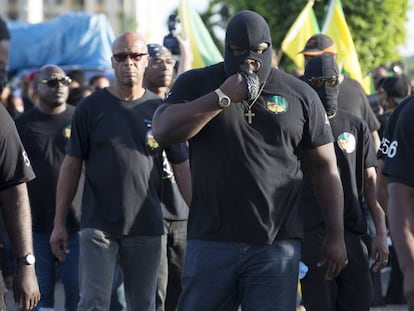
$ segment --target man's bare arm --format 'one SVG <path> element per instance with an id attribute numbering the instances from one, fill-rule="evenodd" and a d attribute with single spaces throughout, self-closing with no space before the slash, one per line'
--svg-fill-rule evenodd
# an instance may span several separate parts
<path id="1" fill-rule="evenodd" d="M 336 158 L 332 142 L 312 149 L 306 149 L 306 163 L 311 172 L 314 191 L 316 197 L 325 221 L 326 233 L 326 238 L 321 250 L 321 256 L 319 265 L 328 264 L 327 279 L 334 279 L 347 264 L 347 254 L 344 239 L 343 204 L 344 203 L 342 186 L 337 167 Z"/>
<path id="2" fill-rule="evenodd" d="M 404 292 L 408 302 L 412 306 L 414 306 L 414 207 L 414 188 L 400 183 L 389 183 L 388 188 L 389 201 L 388 204 L 388 214 L 390 230 L 394 246 L 398 256 L 398 259 L 404 279 Z"/>
<path id="3" fill-rule="evenodd" d="M 65 156 L 61 167 L 57 185 L 56 202 L 56 208 L 54 222 L 54 227 L 50 239 L 50 243 L 53 254 L 60 260 L 64 260 L 64 252 L 69 252 L 68 238 L 67 231 L 65 226 L 66 218 L 77 189 L 80 176 L 82 169 L 82 159 L 70 156 Z"/>
<path id="4" fill-rule="evenodd" d="M 16 258 L 22 257 L 28 254 L 33 254 L 32 226 L 31 213 L 26 183 L 22 183 L 0 192 L 0 202 L 5 224 L 7 228 L 13 247 L 14 253 Z M 14 280 L 14 298 L 16 302 L 21 304 L 23 310 L 30 310 L 35 307 L 40 299 L 40 294 L 34 268 L 34 265 L 29 265 L 17 264 Z"/>

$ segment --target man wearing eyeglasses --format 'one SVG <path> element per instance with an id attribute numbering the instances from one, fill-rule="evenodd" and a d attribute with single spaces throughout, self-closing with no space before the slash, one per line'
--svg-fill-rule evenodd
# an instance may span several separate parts
<path id="1" fill-rule="evenodd" d="M 162 101 L 159 97 L 144 88 L 142 83 L 145 70 L 148 65 L 148 51 L 145 41 L 136 33 L 126 32 L 117 37 L 113 43 L 111 60 L 115 75 L 115 81 L 111 86 L 95 92 L 86 98 L 78 105 L 73 118 L 69 143 L 58 181 L 57 194 L 57 207 L 51 241 L 52 252 L 62 261 L 64 252 L 69 250 L 65 225 L 66 218 L 79 178 L 83 165 L 85 170 L 85 179 L 82 203 L 80 241 L 80 299 L 78 310 L 109 310 L 114 273 L 118 259 L 123 275 L 127 310 L 155 311 L 155 294 L 160 255 L 161 236 L 163 232 L 162 214 L 160 205 L 161 185 L 161 154 L 163 150 L 152 135 L 152 115 Z M 187 160 L 187 154 L 174 147 L 165 147 L 166 153 L 171 162 L 180 163 Z M 186 189 L 185 199 L 189 197 L 190 190 Z M 181 185 L 178 174 L 177 185 Z"/>
<path id="2" fill-rule="evenodd" d="M 33 254 L 32 232 L 31 227 L 31 214 L 26 182 L 32 180 L 35 176 L 29 159 L 20 139 L 14 123 L 4 106 L 0 104 L 0 207 L 9 236 L 13 246 L 14 255 L 17 261 L 13 282 L 13 292 L 15 301 L 21 310 L 30 310 L 34 308 L 40 299 L 40 294 L 34 268 L 35 258 Z M 7 79 L 7 73 L 10 35 L 6 24 L 4 20 L 0 18 L 0 91 L 2 90 Z M 7 292 L 2 276 L 0 274 L 0 310 L 6 310 L 5 300 L 5 296 Z"/>
<path id="3" fill-rule="evenodd" d="M 303 223 L 300 206 L 300 194 L 302 183 L 302 155 L 310 163 L 323 214 L 327 217 L 327 229 L 329 237 L 321 248 L 321 265 L 327 264 L 327 278 L 333 278 L 343 269 L 347 257 L 343 238 L 342 201 L 342 190 L 336 164 L 331 129 L 325 121 L 326 114 L 318 97 L 310 87 L 298 79 L 272 67 L 272 42 L 269 28 L 264 18 L 255 12 L 246 10 L 237 13 L 230 21 L 226 30 L 224 62 L 185 72 L 178 77 L 163 105 L 155 112 L 153 126 L 155 138 L 162 143 L 189 141 L 193 196 L 189 212 L 187 245 L 183 277 L 183 288 L 178 305 L 179 311 L 210 310 L 236 311 L 240 307 L 244 310 L 295 310 Z"/>
<path id="4" fill-rule="evenodd" d="M 39 97 L 39 104 L 16 119 L 16 125 L 37 177 L 36 179 L 28 183 L 28 188 L 31 205 L 33 224 L 33 236 L 34 250 L 37 260 L 36 271 L 42 296 L 36 309 L 43 308 L 54 308 L 55 270 L 56 259 L 50 248 L 49 241 L 53 226 L 56 202 L 56 189 L 59 172 L 65 153 L 65 149 L 71 133 L 71 122 L 75 107 L 67 104 L 69 92 L 69 84 L 71 80 L 60 67 L 53 65 L 46 65 L 36 74 L 33 86 L 34 92 Z M 69 233 L 68 239 L 71 251 L 65 255 L 65 260 L 59 263 L 59 269 L 65 293 L 65 309 L 69 311 L 76 310 L 79 299 L 78 275 L 79 271 L 79 240 L 78 233 L 79 229 L 80 195 L 71 204 L 67 219 L 66 226 Z"/>
<path id="5" fill-rule="evenodd" d="M 312 180 L 309 172 L 305 168 L 302 201 L 305 220 L 305 229 L 302 258 L 303 262 L 309 267 L 306 277 L 301 280 L 303 304 L 307 310 L 312 311 L 324 310 L 328 311 L 343 310 L 369 311 L 372 295 L 370 268 L 375 272 L 387 265 L 389 252 L 386 239 L 387 235 L 384 212 L 376 200 L 375 186 L 376 182 L 376 153 L 368 127 L 364 121 L 350 113 L 339 109 L 337 101 L 339 89 L 338 77 L 340 72 L 335 60 L 332 55 L 324 54 L 312 58 L 306 64 L 303 78 L 318 94 L 324 106 L 335 140 L 335 150 L 344 193 L 344 234 L 348 257 L 348 265 L 332 280 L 326 281 L 324 269 L 317 266 L 319 258 L 318 250 L 321 246 L 325 238 L 324 219 L 319 209 L 313 189 Z M 362 197 L 364 197 L 375 224 L 376 233 L 371 244 L 371 251 L 372 267 L 369 266 L 368 251 L 361 238 L 366 234 L 367 226 L 362 209 Z"/>

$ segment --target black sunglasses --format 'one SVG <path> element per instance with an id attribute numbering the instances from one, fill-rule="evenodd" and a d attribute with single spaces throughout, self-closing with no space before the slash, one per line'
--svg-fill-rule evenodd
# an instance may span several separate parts
<path id="1" fill-rule="evenodd" d="M 339 81 L 337 76 L 333 76 L 331 77 L 311 77 L 309 80 L 310 83 L 313 87 L 318 88 L 320 87 L 326 82 L 329 87 L 336 87 Z"/>
<path id="2" fill-rule="evenodd" d="M 45 84 L 49 87 L 51 88 L 55 88 L 56 87 L 61 83 L 62 85 L 67 86 L 72 82 L 71 78 L 67 77 L 60 78 L 56 78 L 41 80 L 40 83 Z"/>
<path id="3" fill-rule="evenodd" d="M 113 58 L 118 62 L 123 62 L 128 58 L 132 60 L 137 62 L 141 60 L 143 56 L 147 55 L 147 53 L 116 53 L 118 54 L 113 54 Z"/>

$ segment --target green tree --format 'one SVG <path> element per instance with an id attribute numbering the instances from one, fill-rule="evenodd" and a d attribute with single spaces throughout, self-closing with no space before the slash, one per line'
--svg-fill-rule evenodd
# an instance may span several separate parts
<path id="1" fill-rule="evenodd" d="M 380 64 L 388 64 L 393 61 L 402 59 L 397 47 L 404 43 L 406 34 L 405 24 L 409 7 L 408 0 L 342 0 L 342 4 L 347 23 L 351 32 L 358 54 L 362 73 L 365 74 Z M 263 16 L 269 24 L 271 30 L 274 49 L 278 53 L 280 49 L 280 45 L 286 33 L 302 9 L 306 4 L 306 0 L 292 0 L 286 1 L 278 0 L 212 0 L 208 10 L 203 17 L 211 26 L 211 16 L 218 13 L 223 18 L 215 19 L 216 23 L 223 25 L 235 12 L 245 9 L 254 10 Z M 316 0 L 314 10 L 321 28 L 323 23 L 329 0 Z M 280 64 L 289 71 L 293 69 L 293 65 L 286 55 L 282 56 Z"/>

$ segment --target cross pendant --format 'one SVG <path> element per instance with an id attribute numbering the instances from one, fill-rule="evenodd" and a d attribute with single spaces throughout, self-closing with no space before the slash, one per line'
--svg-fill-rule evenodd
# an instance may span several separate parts
<path id="1" fill-rule="evenodd" d="M 250 124 L 252 124 L 252 117 L 256 116 L 254 115 L 256 114 L 252 112 L 250 108 L 249 108 L 247 112 L 248 113 L 243 114 L 246 116 L 244 117 L 247 117 L 249 125 Z"/>

